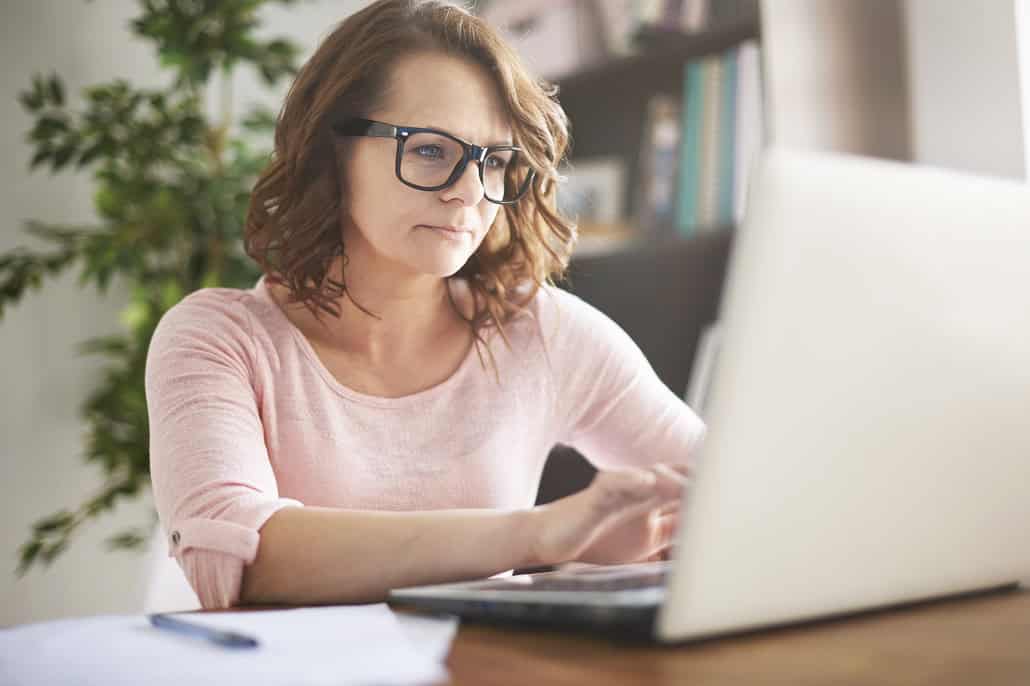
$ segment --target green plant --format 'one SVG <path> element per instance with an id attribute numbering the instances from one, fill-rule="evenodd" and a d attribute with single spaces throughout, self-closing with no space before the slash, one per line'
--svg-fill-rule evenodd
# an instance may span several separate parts
<path id="1" fill-rule="evenodd" d="M 86 522 L 112 509 L 120 499 L 137 497 L 149 483 L 148 426 L 143 378 L 148 343 L 160 317 L 186 294 L 207 286 L 249 287 L 257 277 L 257 269 L 242 251 L 242 230 L 252 184 L 270 156 L 254 146 L 253 137 L 268 139 L 276 117 L 264 108 L 253 108 L 234 128 L 230 88 L 233 71 L 245 62 L 258 70 L 268 86 L 296 73 L 297 47 L 284 40 L 261 41 L 254 37 L 260 7 L 270 3 L 293 5 L 298 0 L 139 0 L 141 14 L 131 23 L 132 32 L 156 44 L 161 66 L 175 71 L 173 85 L 159 90 L 135 89 L 123 79 L 84 89 L 82 110 L 74 113 L 66 102 L 64 85 L 56 74 L 33 76 L 31 88 L 19 94 L 20 102 L 35 120 L 26 140 L 34 150 L 29 169 L 47 165 L 52 173 L 70 167 L 92 170 L 96 187 L 95 204 L 98 226 L 58 226 L 30 220 L 25 228 L 43 248 L 17 248 L 0 256 L 0 311 L 52 277 L 77 264 L 82 284 L 94 284 L 103 295 L 113 280 L 130 295 L 122 316 L 124 332 L 83 342 L 82 352 L 107 356 L 101 384 L 87 398 L 81 410 L 88 427 L 84 459 L 100 466 L 107 480 L 100 491 L 75 508 L 65 509 L 34 523 L 30 537 L 20 550 L 19 576 L 38 563 L 49 564 L 67 547 L 75 531 Z M 218 121 L 211 121 L 203 110 L 203 95 L 213 74 L 220 74 L 222 112 Z M 127 530 L 107 540 L 111 548 L 137 548 L 148 536 L 151 526 Z"/>

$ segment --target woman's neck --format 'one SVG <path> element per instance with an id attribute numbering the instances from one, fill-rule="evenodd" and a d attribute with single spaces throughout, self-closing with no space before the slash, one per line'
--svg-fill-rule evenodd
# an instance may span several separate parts
<path id="1" fill-rule="evenodd" d="M 372 278 L 348 265 L 344 276 L 339 258 L 330 270 L 330 278 L 343 281 L 347 290 L 337 301 L 339 317 L 324 313 L 318 318 L 302 304 L 288 304 L 288 289 L 282 285 L 269 285 L 270 290 L 288 318 L 318 347 L 353 356 L 374 367 L 389 366 L 399 360 L 411 359 L 437 346 L 439 342 L 457 336 L 467 325 L 454 310 L 449 292 L 451 287 L 446 279 L 423 275 L 408 280 Z M 362 308 L 375 315 L 370 317 Z"/>

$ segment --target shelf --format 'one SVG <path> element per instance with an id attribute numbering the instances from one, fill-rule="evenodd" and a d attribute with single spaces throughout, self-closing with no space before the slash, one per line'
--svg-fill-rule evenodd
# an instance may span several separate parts
<path id="1" fill-rule="evenodd" d="M 559 87 L 559 97 L 601 85 L 607 85 L 634 78 L 640 74 L 672 70 L 679 76 L 684 63 L 691 60 L 720 53 L 750 39 L 757 39 L 760 35 L 760 22 L 757 14 L 729 22 L 723 26 L 692 34 L 681 33 L 658 29 L 643 29 L 639 35 L 640 41 L 653 43 L 651 48 L 646 48 L 639 53 L 602 62 L 556 80 Z"/>
<path id="2" fill-rule="evenodd" d="M 687 236 L 676 234 L 671 229 L 654 237 L 631 235 L 615 235 L 611 236 L 585 233 L 581 235 L 572 255 L 572 261 L 595 259 L 630 254 L 647 254 L 675 250 L 677 246 L 683 246 L 691 244 L 701 244 L 722 240 L 721 236 L 733 231 L 734 225 L 721 225 L 699 229 Z"/>
<path id="3" fill-rule="evenodd" d="M 597 257 L 620 253 L 632 249 L 642 242 L 642 239 L 635 237 L 594 235 L 586 234 L 580 236 L 572 255 L 572 259 L 580 259 Z"/>

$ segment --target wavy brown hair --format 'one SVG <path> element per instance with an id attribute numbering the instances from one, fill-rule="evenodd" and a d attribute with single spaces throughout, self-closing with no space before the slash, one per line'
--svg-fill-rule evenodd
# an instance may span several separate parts
<path id="1" fill-rule="evenodd" d="M 555 99 L 556 88 L 532 76 L 493 28 L 461 6 L 442 0 L 379 0 L 341 22 L 301 69 L 289 91 L 276 123 L 274 155 L 253 189 L 245 229 L 245 249 L 269 278 L 288 286 L 291 301 L 304 303 L 314 314 L 340 314 L 339 300 L 346 292 L 346 258 L 341 219 L 347 215 L 341 188 L 346 187 L 337 155 L 345 143 L 332 134 L 331 124 L 351 116 L 365 116 L 378 108 L 396 60 L 413 52 L 436 51 L 484 66 L 494 80 L 512 126 L 513 139 L 537 174 L 529 191 L 515 204 L 503 206 L 479 248 L 455 276 L 466 277 L 476 302 L 470 319 L 452 302 L 480 343 L 484 327 L 496 325 L 505 339 L 503 323 L 526 306 L 542 285 L 563 277 L 576 236 L 575 225 L 556 211 L 557 166 L 566 154 L 569 138 L 567 117 Z M 330 267 L 342 255 L 345 275 L 338 281 L 329 275 Z"/>

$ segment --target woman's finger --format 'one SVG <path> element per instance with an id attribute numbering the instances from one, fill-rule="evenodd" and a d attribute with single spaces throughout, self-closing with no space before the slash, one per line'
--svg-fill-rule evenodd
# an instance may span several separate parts
<path id="1" fill-rule="evenodd" d="M 688 480 L 683 474 L 664 463 L 659 463 L 652 466 L 651 471 L 656 475 L 656 486 L 659 494 L 665 501 L 672 498 L 679 499 Z"/>
<path id="2" fill-rule="evenodd" d="M 646 514 L 660 505 L 663 499 L 659 495 L 657 484 L 660 478 L 651 470 L 600 471 L 589 487 L 592 505 L 592 513 L 591 517 L 594 521 L 610 519 L 623 520 Z"/>
<path id="3" fill-rule="evenodd" d="M 656 512 L 656 515 L 660 516 L 665 515 L 678 515 L 681 507 L 679 500 L 666 503 L 660 506 Z"/>
<path id="4" fill-rule="evenodd" d="M 678 514 L 672 514 L 659 516 L 656 523 L 658 530 L 659 549 L 656 554 L 659 560 L 665 560 L 669 559 L 678 529 L 678 523 L 679 519 Z"/>
<path id="5" fill-rule="evenodd" d="M 693 473 L 693 469 L 684 464 L 671 462 L 665 462 L 664 464 L 674 471 L 687 478 L 691 477 Z"/>
<path id="6" fill-rule="evenodd" d="M 671 514 L 657 516 L 655 525 L 658 531 L 658 539 L 663 546 L 671 543 L 675 537 L 677 531 L 679 518 L 678 515 Z"/>
<path id="7" fill-rule="evenodd" d="M 637 561 L 651 562 L 669 560 L 676 533 L 678 517 L 674 515 L 663 515 L 661 516 L 653 516 L 651 524 L 651 543 L 649 552 Z"/>

